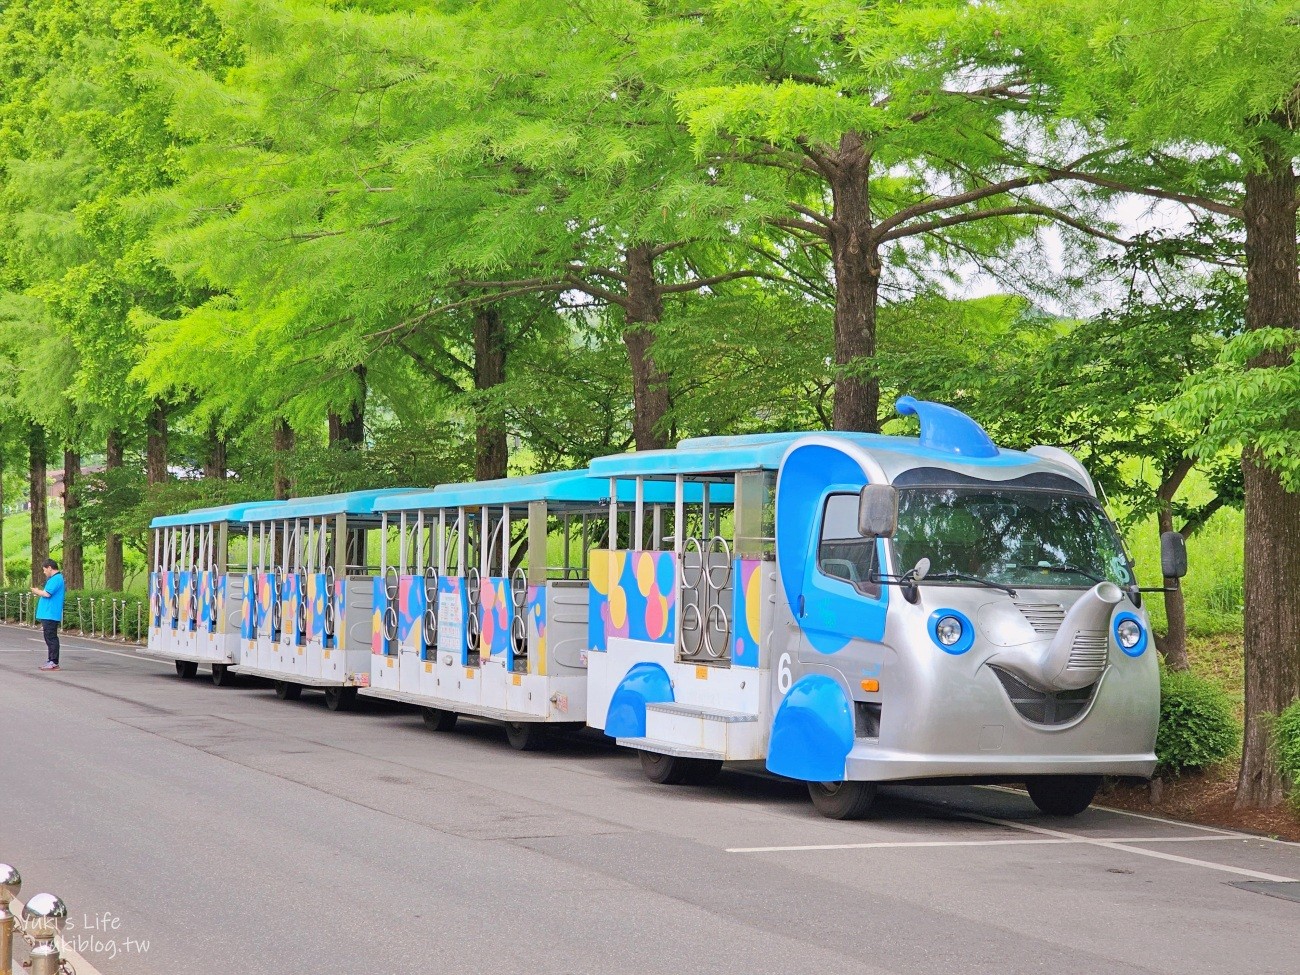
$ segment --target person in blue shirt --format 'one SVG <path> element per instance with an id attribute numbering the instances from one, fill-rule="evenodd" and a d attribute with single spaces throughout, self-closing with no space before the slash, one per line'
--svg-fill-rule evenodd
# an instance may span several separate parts
<path id="1" fill-rule="evenodd" d="M 60 645 L 58 634 L 64 611 L 65 589 L 64 579 L 59 569 L 57 562 L 52 559 L 46 559 L 43 564 L 43 570 L 46 580 L 44 588 L 32 587 L 31 592 L 40 597 L 35 614 L 35 619 L 41 622 L 44 637 L 48 650 L 48 661 L 39 668 L 48 671 L 56 671 L 60 669 L 59 665 Z"/>

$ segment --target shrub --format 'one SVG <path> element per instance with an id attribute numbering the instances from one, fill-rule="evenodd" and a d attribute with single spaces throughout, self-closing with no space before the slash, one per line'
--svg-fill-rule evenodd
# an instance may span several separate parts
<path id="1" fill-rule="evenodd" d="M 1161 675 L 1161 698 L 1160 719 L 1156 742 L 1157 772 L 1174 774 L 1205 768 L 1234 754 L 1239 747 L 1242 730 L 1237 721 L 1231 699 L 1221 687 L 1188 671 L 1177 672 L 1164 670 Z"/>
<path id="2" fill-rule="evenodd" d="M 32 584 L 32 568 L 30 559 L 17 557 L 7 557 L 5 561 L 5 581 L 9 588 L 26 592 Z"/>
<path id="3" fill-rule="evenodd" d="M 1300 701 L 1297 701 L 1284 710 L 1275 722 L 1273 730 L 1275 747 L 1281 771 L 1288 786 L 1292 805 L 1300 812 Z"/>

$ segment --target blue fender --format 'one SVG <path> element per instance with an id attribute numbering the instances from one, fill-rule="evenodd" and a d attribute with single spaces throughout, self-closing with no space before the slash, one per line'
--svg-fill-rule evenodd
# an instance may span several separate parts
<path id="1" fill-rule="evenodd" d="M 644 737 L 646 733 L 646 707 L 647 703 L 672 702 L 674 698 L 671 682 L 665 669 L 657 664 L 641 662 L 635 665 L 627 672 L 612 696 L 606 718 L 605 735 L 617 738 L 629 738 Z"/>
<path id="2" fill-rule="evenodd" d="M 828 676 L 813 674 L 799 679 L 787 694 L 775 716 L 766 765 L 774 773 L 805 781 L 840 781 L 844 779 L 846 759 L 854 744 L 854 722 L 851 706 L 840 686 Z"/>

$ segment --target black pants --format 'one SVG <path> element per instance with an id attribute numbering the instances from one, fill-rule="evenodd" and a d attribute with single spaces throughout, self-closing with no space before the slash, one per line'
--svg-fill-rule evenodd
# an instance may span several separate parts
<path id="1" fill-rule="evenodd" d="M 48 649 L 48 660 L 55 664 L 59 664 L 60 644 L 58 633 L 59 622 L 54 620 L 41 620 L 44 639 Z"/>

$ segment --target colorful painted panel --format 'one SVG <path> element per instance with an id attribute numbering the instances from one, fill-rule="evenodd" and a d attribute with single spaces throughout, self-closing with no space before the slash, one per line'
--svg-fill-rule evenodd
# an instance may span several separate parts
<path id="1" fill-rule="evenodd" d="M 227 610 L 229 594 L 229 574 L 224 574 L 219 576 L 214 592 L 216 601 L 216 624 L 214 628 L 215 632 L 224 634 L 227 629 Z"/>
<path id="2" fill-rule="evenodd" d="M 343 630 L 346 618 L 346 580 L 341 578 L 335 580 L 333 597 L 334 603 L 334 635 L 327 638 L 328 644 L 332 646 L 338 645 L 339 635 Z"/>
<path id="3" fill-rule="evenodd" d="M 307 605 L 306 625 L 308 642 L 316 642 L 323 643 L 325 635 L 325 626 L 327 591 L 327 584 L 325 575 L 321 573 L 314 573 L 305 577 Z"/>
<path id="4" fill-rule="evenodd" d="M 188 570 L 179 573 L 179 591 L 178 595 L 179 613 L 179 624 L 180 628 L 191 631 L 195 629 L 194 622 L 191 618 L 191 581 L 195 574 Z"/>
<path id="5" fill-rule="evenodd" d="M 533 662 L 532 671 L 537 674 L 547 674 L 547 643 L 546 639 L 547 623 L 546 605 L 547 597 L 546 586 L 529 586 L 527 593 L 526 619 L 530 628 L 530 637 L 531 655 Z"/>
<path id="6" fill-rule="evenodd" d="M 439 579 L 438 598 L 438 647 L 440 652 L 451 652 L 459 655 L 462 665 L 468 662 L 468 652 L 465 629 L 467 602 L 463 578 L 444 576 Z"/>
<path id="7" fill-rule="evenodd" d="M 386 653 L 383 629 L 383 618 L 387 603 L 386 592 L 383 577 L 373 577 L 372 582 L 372 618 L 371 649 L 373 654 L 382 655 Z"/>
<path id="8" fill-rule="evenodd" d="M 267 573 L 259 573 L 257 577 L 256 624 L 257 632 L 272 636 L 271 627 L 275 604 L 278 597 L 274 583 L 274 577 Z"/>
<path id="9" fill-rule="evenodd" d="M 481 628 L 480 645 L 480 656 L 494 656 L 505 655 L 510 648 L 510 626 L 512 615 L 509 580 L 502 577 L 483 577 L 480 582 L 480 601 L 479 608 Z"/>
<path id="10" fill-rule="evenodd" d="M 404 648 L 422 653 L 424 648 L 422 620 L 427 606 L 427 594 L 423 576 L 402 576 L 399 583 L 398 629 L 399 644 Z"/>
<path id="11" fill-rule="evenodd" d="M 197 628 L 205 632 L 211 632 L 212 628 L 211 624 L 213 604 L 212 573 L 204 571 L 197 574 Z"/>
<path id="12" fill-rule="evenodd" d="M 592 561 L 592 585 L 594 593 L 589 610 L 589 629 L 595 630 L 598 624 L 603 631 L 603 640 L 591 644 L 593 649 L 605 649 L 609 637 L 614 636 L 650 642 L 671 643 L 675 640 L 677 605 L 677 570 L 675 553 L 668 551 L 618 551 L 602 553 L 609 573 L 598 576 L 595 552 Z M 601 591 L 601 582 L 606 582 L 606 592 Z"/>
<path id="13" fill-rule="evenodd" d="M 286 574 L 281 585 L 281 632 L 282 642 L 289 644 L 298 644 L 300 640 L 298 633 L 298 622 L 299 604 L 302 598 L 302 577 L 296 573 Z"/>
<path id="14" fill-rule="evenodd" d="M 254 640 L 256 633 L 256 623 L 258 611 L 257 598 L 259 592 L 257 576 L 250 574 L 245 576 L 244 599 L 242 606 L 241 631 L 241 637 L 246 640 Z"/>
<path id="15" fill-rule="evenodd" d="M 613 553 L 607 550 L 592 549 L 589 554 L 588 644 L 589 648 L 594 651 L 604 652 L 608 649 L 606 635 L 610 614 L 610 585 Z"/>
<path id="16" fill-rule="evenodd" d="M 732 617 L 735 637 L 732 653 L 733 664 L 738 666 L 759 667 L 759 651 L 761 634 L 762 584 L 762 561 L 755 559 L 737 559 L 733 567 L 733 578 L 739 583 L 734 587 Z"/>
<path id="17" fill-rule="evenodd" d="M 161 624 L 161 612 L 162 602 L 160 586 L 161 582 L 161 572 L 154 571 L 149 574 L 148 584 L 149 588 L 150 614 L 151 628 L 158 628 Z"/>

